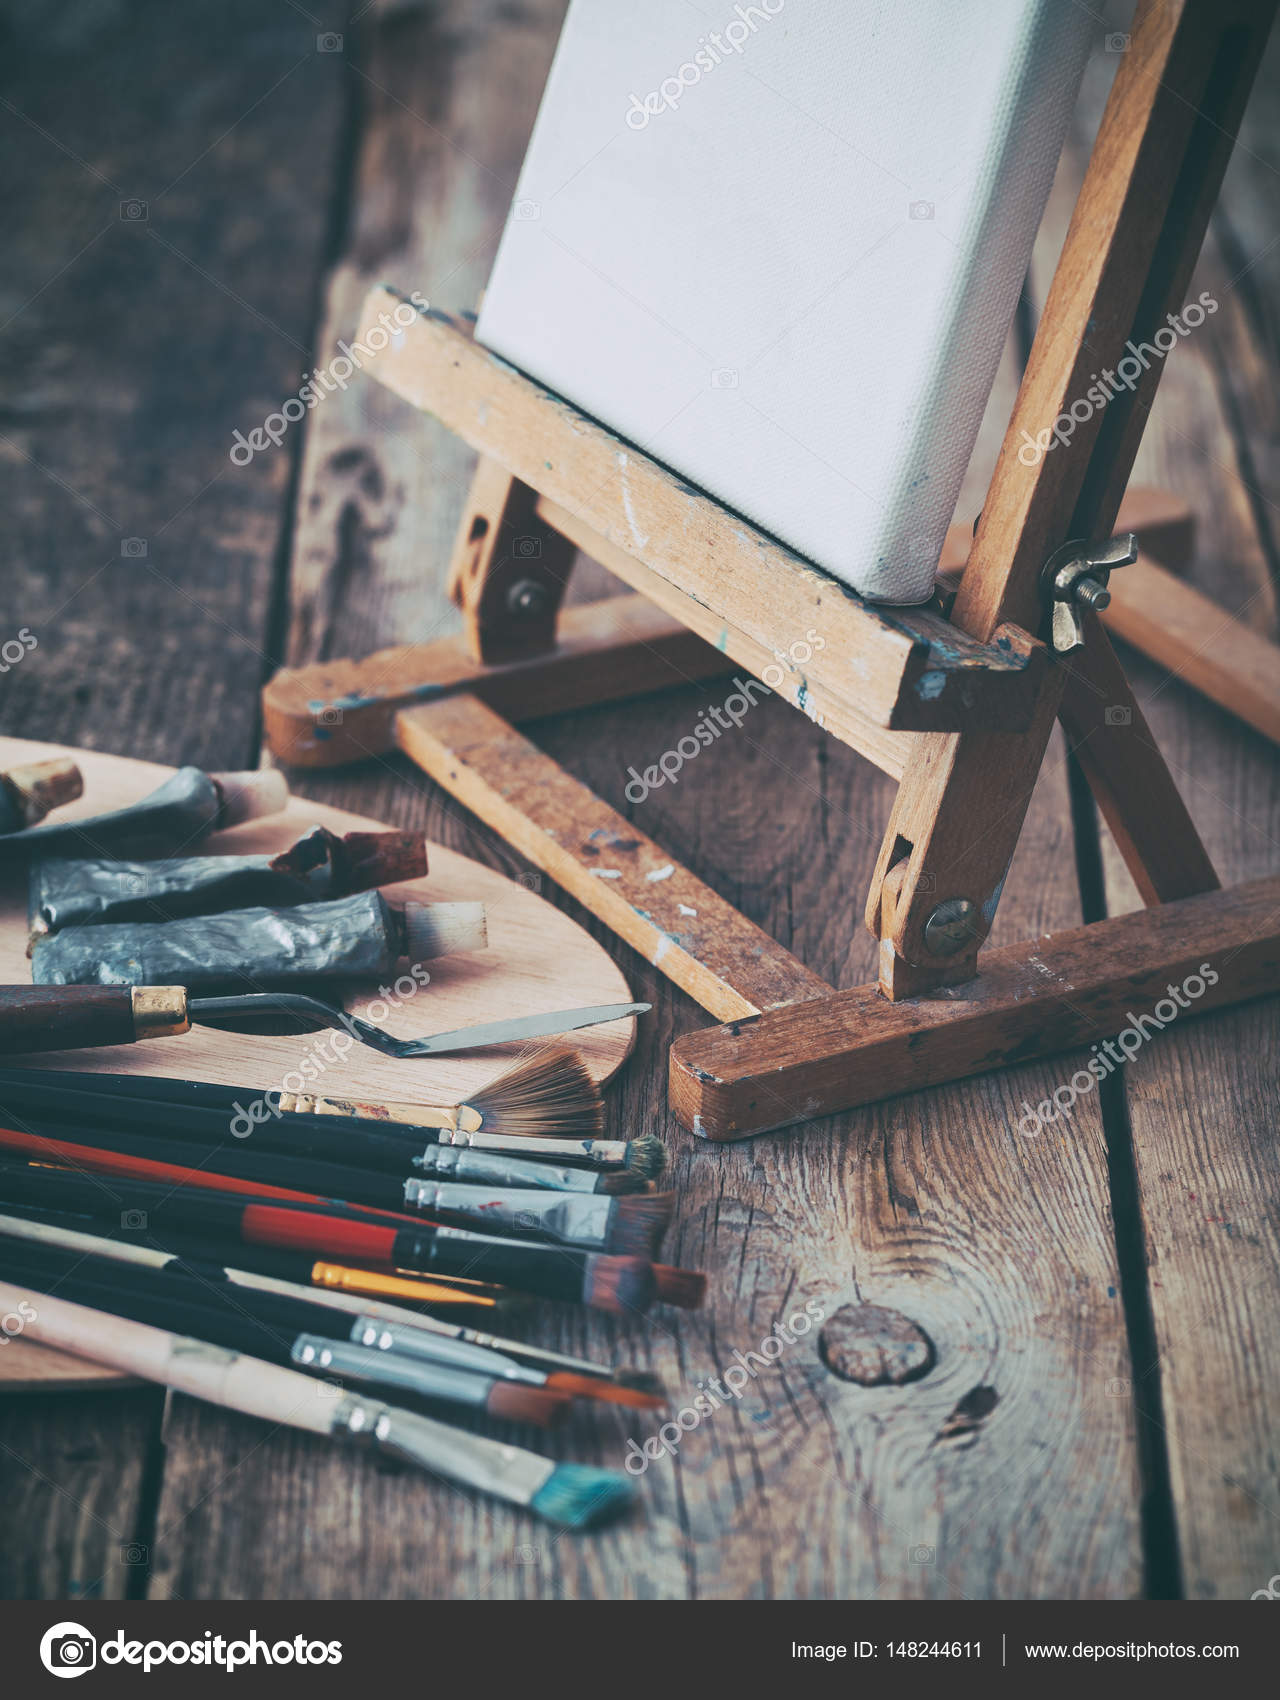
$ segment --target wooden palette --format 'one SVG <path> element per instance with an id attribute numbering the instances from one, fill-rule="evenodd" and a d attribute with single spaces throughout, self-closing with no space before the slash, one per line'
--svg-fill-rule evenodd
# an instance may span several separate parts
<path id="1" fill-rule="evenodd" d="M 389 890 L 399 898 L 483 901 L 487 908 L 488 950 L 442 959 L 433 965 L 426 989 L 394 1007 L 381 1025 L 405 1037 L 471 1025 L 496 1018 L 630 1000 L 631 993 L 617 964 L 581 926 L 532 891 L 448 848 L 430 844 L 428 876 Z M 279 1085 L 306 1054 L 321 1062 L 326 1053 L 314 1049 L 322 1034 L 258 1036 L 196 1028 L 186 1035 L 125 1046 L 31 1056 L 32 1066 L 177 1077 L 243 1085 L 251 1092 Z M 528 1045 L 504 1045 L 453 1057 L 399 1062 L 358 1044 L 314 1081 L 315 1089 L 345 1096 L 439 1103 L 465 1099 L 527 1052 Z M 92 815 L 134 801 L 158 786 L 172 769 L 125 758 L 0 737 L 0 771 L 58 754 L 73 754 L 85 778 L 85 795 L 52 818 Z M 204 840 L 201 853 L 253 853 L 283 849 L 316 823 L 341 833 L 385 824 L 295 797 L 282 814 Z M 102 1386 L 125 1378 L 15 1336 L 0 1346 L 0 1387 L 5 1391 Z M 29 983 L 25 881 L 0 895 L 0 984 Z M 597 1080 L 608 1081 L 629 1055 L 636 1035 L 634 1017 L 574 1033 L 572 1042 Z M 379 991 L 374 986 L 353 988 L 345 1003 L 358 1014 Z"/>

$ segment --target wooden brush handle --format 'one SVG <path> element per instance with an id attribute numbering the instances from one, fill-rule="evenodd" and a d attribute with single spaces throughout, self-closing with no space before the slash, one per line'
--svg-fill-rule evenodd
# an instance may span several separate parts
<path id="1" fill-rule="evenodd" d="M 71 1049 L 131 1043 L 138 1039 L 187 1031 L 189 1024 L 184 988 L 108 986 L 16 986 L 0 987 L 0 1054 Z"/>
<path id="2" fill-rule="evenodd" d="M 0 1280 L 0 1314 L 17 1314 L 27 1320 L 26 1335 L 35 1341 L 175 1389 L 217 1405 L 317 1433 L 328 1433 L 335 1407 L 331 1387 L 304 1374 L 207 1344 L 201 1344 L 158 1328 L 96 1310 Z"/>

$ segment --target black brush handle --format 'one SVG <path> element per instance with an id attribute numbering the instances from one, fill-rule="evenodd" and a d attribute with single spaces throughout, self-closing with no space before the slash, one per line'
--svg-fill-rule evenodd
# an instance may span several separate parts
<path id="1" fill-rule="evenodd" d="M 355 1317 L 314 1300 L 260 1291 L 178 1262 L 160 1268 L 126 1263 L 100 1255 L 9 1237 L 0 1230 L 0 1266 L 18 1280 L 25 1272 L 60 1283 L 64 1281 L 124 1292 L 187 1307 L 194 1314 L 204 1309 L 258 1322 L 290 1341 L 301 1332 L 345 1339 L 350 1332 Z"/>
<path id="2" fill-rule="evenodd" d="M 105 1126 L 56 1120 L 45 1114 L 23 1111 L 19 1131 L 78 1146 L 201 1171 L 209 1177 L 227 1176 L 261 1185 L 314 1194 L 323 1199 L 413 1215 L 405 1203 L 404 1182 L 410 1167 L 403 1162 L 400 1177 L 296 1154 L 260 1148 L 234 1140 L 170 1139 L 148 1131 L 128 1132 L 120 1125 Z M 0 1131 L 15 1108 L 0 1091 Z M 39 1153 L 29 1147 L 12 1147 L 0 1140 L 0 1150 L 23 1150 L 39 1161 Z"/>
<path id="3" fill-rule="evenodd" d="M 74 986 L 58 987 L 0 986 L 0 1054 L 72 1049 L 133 1043 L 136 1037 L 131 987 L 125 986 Z"/>
<path id="4" fill-rule="evenodd" d="M 176 1293 L 158 1285 L 150 1292 L 79 1271 L 56 1271 L 50 1263 L 0 1255 L 0 1276 L 45 1291 L 56 1291 L 58 1296 L 91 1308 L 206 1341 L 249 1356 L 287 1365 L 291 1364 L 290 1349 L 299 1330 L 280 1329 L 271 1319 L 256 1317 L 246 1311 L 201 1304 L 191 1295 Z"/>
<path id="5" fill-rule="evenodd" d="M 393 1262 L 398 1269 L 481 1281 L 512 1287 L 534 1296 L 582 1302 L 589 1252 L 489 1238 L 457 1230 L 433 1229 L 424 1231 L 407 1228 L 396 1234 Z"/>
<path id="6" fill-rule="evenodd" d="M 0 1162 L 0 1201 L 31 1204 L 111 1222 L 126 1234 L 147 1229 L 153 1217 L 179 1228 L 201 1230 L 209 1236 L 238 1240 L 247 1200 L 194 1189 L 176 1189 L 170 1181 L 163 1184 L 110 1176 L 100 1176 L 40 1166 L 13 1159 Z"/>
<path id="7" fill-rule="evenodd" d="M 153 1249 L 168 1253 L 171 1260 L 165 1271 L 193 1275 L 204 1281 L 226 1280 L 228 1269 L 253 1273 L 308 1286 L 317 1255 L 259 1246 L 249 1246 L 234 1238 L 206 1238 L 160 1220 L 150 1220 L 144 1242 Z M 138 1230 L 123 1226 L 118 1219 L 86 1218 L 85 1212 L 75 1212 L 68 1201 L 66 1209 L 5 1197 L 7 1172 L 0 1166 L 0 1213 L 124 1241 L 139 1239 Z"/>
<path id="8" fill-rule="evenodd" d="M 414 1172 L 415 1161 L 425 1149 L 429 1135 L 414 1139 L 380 1131 L 375 1123 L 290 1112 L 272 1113 L 266 1095 L 243 1091 L 232 1106 L 166 1103 L 148 1097 L 98 1096 L 83 1086 L 95 1076 L 67 1074 L 53 1084 L 20 1081 L 21 1070 L 0 1071 L 0 1125 L 7 1115 L 20 1117 L 22 1125 L 53 1134 L 58 1126 L 79 1128 L 75 1136 L 83 1143 L 109 1145 L 111 1137 L 91 1138 L 94 1130 L 121 1130 L 135 1136 L 189 1142 L 194 1150 L 215 1149 L 226 1141 L 229 1149 L 268 1151 L 406 1177 Z M 306 1190 L 325 1191 L 318 1185 Z"/>

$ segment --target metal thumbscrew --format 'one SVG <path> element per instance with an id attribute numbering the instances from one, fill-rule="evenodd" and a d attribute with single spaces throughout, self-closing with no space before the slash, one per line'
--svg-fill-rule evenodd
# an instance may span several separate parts
<path id="1" fill-rule="evenodd" d="M 1111 599 L 1108 582 L 1111 571 L 1135 561 L 1137 557 L 1137 538 L 1130 533 L 1112 539 L 1099 546 L 1077 540 L 1065 543 L 1046 562 L 1041 575 L 1042 592 L 1051 605 L 1051 639 L 1053 649 L 1060 654 L 1066 654 L 1082 646 L 1086 637 L 1080 609 L 1085 608 L 1100 612 L 1110 605 Z"/>
<path id="2" fill-rule="evenodd" d="M 927 949 L 936 956 L 948 957 L 964 949 L 976 936 L 978 929 L 978 907 L 970 899 L 946 899 L 932 911 L 925 924 L 924 938 Z"/>
<path id="3" fill-rule="evenodd" d="M 546 586 L 533 579 L 521 579 L 512 585 L 508 591 L 506 600 L 508 609 L 512 614 L 528 616 L 537 616 L 546 610 L 549 598 Z"/>

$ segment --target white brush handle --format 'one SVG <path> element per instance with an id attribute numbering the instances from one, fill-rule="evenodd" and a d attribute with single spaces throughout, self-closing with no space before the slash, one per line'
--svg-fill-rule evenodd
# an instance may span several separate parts
<path id="1" fill-rule="evenodd" d="M 222 1407 L 316 1433 L 331 1433 L 335 1404 L 331 1388 L 309 1376 L 154 1327 L 104 1313 L 7 1282 L 0 1282 L 0 1315 L 17 1314 L 27 1318 L 23 1336 L 150 1381 L 157 1382 Z"/>

